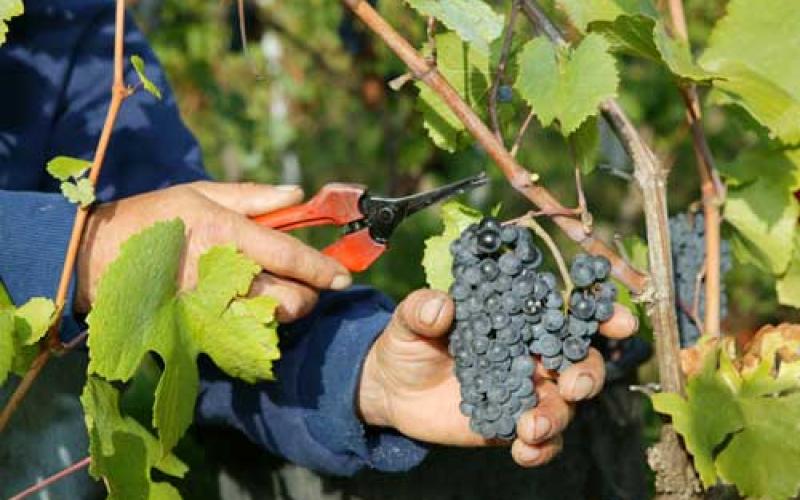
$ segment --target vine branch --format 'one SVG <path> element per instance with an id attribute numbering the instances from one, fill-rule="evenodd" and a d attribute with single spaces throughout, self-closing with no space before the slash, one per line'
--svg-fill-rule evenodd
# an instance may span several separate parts
<path id="1" fill-rule="evenodd" d="M 59 351 L 62 347 L 59 337 L 61 322 L 61 312 L 64 308 L 78 252 L 88 217 L 90 208 L 78 205 L 55 299 L 56 319 L 49 328 L 45 344 L 0 414 L 0 434 L 4 430 L 13 414 L 19 406 L 34 382 L 54 352 Z M 89 181 L 95 186 L 99 177 L 112 132 L 119 110 L 124 99 L 130 95 L 131 91 L 125 84 L 123 71 L 125 7 L 125 0 L 116 0 L 115 29 L 113 56 L 113 80 L 111 90 L 111 100 L 88 176 Z"/>
<path id="2" fill-rule="evenodd" d="M 548 212 L 560 214 L 567 210 L 547 189 L 534 182 L 531 178 L 531 173 L 520 165 L 503 145 L 497 139 L 493 133 L 460 96 L 443 76 L 422 57 L 410 43 L 401 35 L 376 11 L 365 0 L 342 0 L 345 5 L 388 45 L 407 66 L 412 74 L 431 88 L 458 118 L 497 165 L 513 187 L 539 208 Z M 613 249 L 592 235 L 585 234 L 583 224 L 574 218 L 562 215 L 555 215 L 552 220 L 574 241 L 578 243 L 589 253 L 606 256 L 612 264 L 612 273 L 635 293 L 640 294 L 646 290 L 647 276 L 635 270 L 616 254 Z"/>
<path id="3" fill-rule="evenodd" d="M 696 87 L 693 83 L 679 85 L 679 89 L 686 109 L 686 119 L 692 134 L 692 140 L 701 187 L 705 232 L 705 288 L 704 333 L 714 337 L 720 336 L 721 260 L 720 209 L 720 196 L 715 184 L 715 164 L 702 125 L 701 110 Z M 688 34 L 682 0 L 670 0 L 668 5 L 671 19 L 673 36 L 688 44 Z"/>
<path id="4" fill-rule="evenodd" d="M 90 465 L 91 461 L 91 457 L 87 457 L 52 475 L 42 480 L 11 497 L 9 500 L 21 500 L 30 496 L 42 490 L 64 478 Z"/>

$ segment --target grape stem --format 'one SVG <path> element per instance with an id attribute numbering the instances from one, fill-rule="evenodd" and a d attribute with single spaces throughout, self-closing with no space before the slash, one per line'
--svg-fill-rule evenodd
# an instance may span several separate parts
<path id="1" fill-rule="evenodd" d="M 504 141 L 501 130 L 501 126 L 497 111 L 497 106 L 498 92 L 501 82 L 504 77 L 512 43 L 514 25 L 520 6 L 519 0 L 512 0 L 509 14 L 508 14 L 505 26 L 503 42 L 496 72 L 492 85 L 489 92 L 488 105 L 490 121 L 495 135 L 498 141 L 504 145 Z"/>
<path id="2" fill-rule="evenodd" d="M 49 360 L 53 352 L 58 353 L 62 348 L 59 333 L 63 308 L 65 304 L 78 253 L 91 207 L 79 205 L 76 214 L 55 299 L 56 319 L 48 329 L 47 336 L 39 354 L 0 413 L 0 434 L 5 429 L 11 417 L 21 403 L 37 377 Z M 113 80 L 111 90 L 111 99 L 99 140 L 88 176 L 92 186 L 96 186 L 101 170 L 116 118 L 123 102 L 133 91 L 125 84 L 123 71 L 125 6 L 125 0 L 117 0 L 115 15 L 115 32 L 113 52 Z"/>
<path id="3" fill-rule="evenodd" d="M 569 304 L 569 298 L 571 295 L 574 285 L 570 277 L 569 272 L 562 254 L 552 238 L 549 234 L 536 220 L 532 213 L 516 220 L 515 224 L 531 229 L 538 237 L 544 241 L 556 261 L 558 269 L 565 286 L 564 294 L 565 306 Z"/>
<path id="4" fill-rule="evenodd" d="M 510 153 L 512 157 L 516 157 L 516 156 L 521 145 L 523 139 L 535 115 L 534 111 L 531 109 L 525 119 L 521 125 L 511 148 Z"/>

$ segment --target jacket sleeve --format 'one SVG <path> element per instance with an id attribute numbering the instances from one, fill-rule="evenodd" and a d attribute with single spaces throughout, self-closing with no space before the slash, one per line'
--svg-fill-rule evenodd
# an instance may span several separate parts
<path id="1" fill-rule="evenodd" d="M 424 446 L 389 429 L 365 427 L 356 414 L 355 402 L 362 366 L 368 350 L 389 321 L 393 305 L 385 296 L 371 289 L 358 287 L 348 291 L 323 293 L 320 302 L 311 315 L 285 328 L 281 333 L 281 358 L 276 365 L 276 382 L 251 385 L 226 377 L 208 363 L 202 367 L 203 377 L 197 410 L 199 423 L 231 426 L 241 431 L 253 442 L 296 463 L 328 474 L 351 475 L 365 467 L 388 471 L 404 471 L 420 463 L 427 451 Z"/>

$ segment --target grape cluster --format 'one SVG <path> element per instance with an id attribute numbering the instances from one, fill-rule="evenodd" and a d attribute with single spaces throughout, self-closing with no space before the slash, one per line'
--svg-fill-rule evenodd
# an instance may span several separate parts
<path id="1" fill-rule="evenodd" d="M 562 328 L 535 339 L 530 348 L 531 352 L 541 356 L 541 363 L 545 368 L 562 371 L 569 367 L 572 363 L 585 359 L 588 354 L 593 336 L 597 333 L 600 322 L 610 319 L 613 314 L 617 291 L 615 285 L 608 279 L 611 267 L 610 263 L 604 256 L 592 256 L 580 253 L 573 261 L 570 268 L 570 276 L 574 286 L 569 299 L 568 313 Z"/>
<path id="2" fill-rule="evenodd" d="M 612 314 L 617 289 L 607 280 L 611 265 L 606 258 L 579 255 L 572 264 L 572 279 L 576 285 L 570 297 L 570 304 L 566 307 L 554 273 L 539 269 L 544 257 L 527 229 L 510 225 L 502 226 L 495 218 L 487 217 L 468 227 L 451 245 L 454 281 L 449 292 L 455 302 L 456 319 L 448 348 L 455 361 L 455 372 L 461 386 L 461 412 L 470 418 L 470 425 L 475 432 L 487 438 L 513 439 L 516 423 L 520 414 L 538 403 L 532 380 L 536 362 L 531 353 L 538 356 L 544 368 L 561 371 L 587 356 L 592 336 L 597 330 L 599 321 L 607 320 Z"/>
<path id="3" fill-rule="evenodd" d="M 487 438 L 514 439 L 517 418 L 520 414 L 539 403 L 533 385 L 535 362 L 528 348 L 535 337 L 561 329 L 565 320 L 562 312 L 563 300 L 556 290 L 555 275 L 537 271 L 544 257 L 528 230 L 514 226 L 502 226 L 495 218 L 487 217 L 478 224 L 471 225 L 451 245 L 454 281 L 449 292 L 456 304 L 456 321 L 450 340 L 450 350 L 455 360 L 455 372 L 461 386 L 461 412 L 470 418 L 470 425 L 475 432 Z"/>
<path id="4" fill-rule="evenodd" d="M 679 325 L 681 347 L 688 347 L 695 344 L 700 335 L 699 327 L 691 316 L 695 302 L 695 292 L 698 288 L 697 279 L 705 260 L 705 244 L 704 217 L 701 211 L 693 214 L 681 213 L 670 218 L 669 222 L 673 263 L 673 280 L 676 292 L 676 308 Z M 730 244 L 725 239 L 721 243 L 721 273 L 723 277 L 732 267 Z M 727 298 L 723 281 L 720 285 L 720 315 L 723 319 L 727 314 Z M 699 318 L 703 317 L 705 310 L 705 287 L 701 284 L 699 288 L 698 309 L 697 313 Z"/>

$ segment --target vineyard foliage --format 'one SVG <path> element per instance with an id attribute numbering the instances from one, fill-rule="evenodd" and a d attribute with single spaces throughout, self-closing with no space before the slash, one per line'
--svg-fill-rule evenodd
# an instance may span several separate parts
<path id="1" fill-rule="evenodd" d="M 683 123 L 684 112 L 675 88 L 696 83 L 701 92 L 709 139 L 725 189 L 723 220 L 737 260 L 730 287 L 736 314 L 774 317 L 775 304 L 755 304 L 748 282 L 772 291 L 781 305 L 800 307 L 800 206 L 795 195 L 800 181 L 800 3 L 785 0 L 688 2 L 692 46 L 675 38 L 665 16 L 649 0 L 559 0 L 545 9 L 564 26 L 569 42 L 562 44 L 506 21 L 510 2 L 475 0 L 410 0 L 384 3 L 380 11 L 394 24 L 401 26 L 476 114 L 488 122 L 495 83 L 509 90 L 497 110 L 500 137 L 513 138 L 530 110 L 539 122 L 519 144 L 518 160 L 530 169 L 531 178 L 576 200 L 573 165 L 592 181 L 584 186 L 597 233 L 608 236 L 628 194 L 627 181 L 635 174 L 598 110 L 608 98 L 618 98 L 682 181 L 694 161 Z M 166 1 L 157 20 L 139 12 L 174 83 L 186 118 L 204 146 L 212 173 L 230 180 L 302 182 L 312 188 L 331 180 L 358 180 L 385 187 L 388 194 L 418 189 L 432 177 L 451 178 L 491 166 L 485 151 L 473 141 L 461 120 L 421 80 L 390 95 L 386 83 L 402 76 L 406 68 L 335 3 L 309 0 L 265 7 L 260 44 L 262 63 L 233 53 L 226 42 L 234 30 L 224 6 L 202 0 Z M 230 246 L 215 247 L 200 258 L 195 289 L 179 292 L 178 269 L 186 238 L 182 220 L 161 221 L 129 239 L 103 276 L 88 320 L 89 378 L 81 398 L 89 431 L 92 476 L 104 478 L 111 498 L 174 498 L 180 495 L 171 483 L 153 480 L 152 470 L 180 478 L 188 469 L 172 452 L 191 424 L 199 382 L 197 358 L 204 353 L 225 373 L 251 383 L 273 378 L 272 364 L 279 356 L 274 299 L 246 297 L 259 267 Z M 769 330 L 749 350 L 741 351 L 728 341 L 703 340 L 697 350 L 701 368 L 691 375 L 686 395 L 656 394 L 655 409 L 669 415 L 685 442 L 704 485 L 732 482 L 743 495 L 784 499 L 798 495 L 800 453 L 792 439 L 800 413 L 797 360 L 781 353 L 796 337 Z M 430 214 L 398 230 L 396 248 L 363 279 L 398 296 L 423 282 L 423 271 L 430 287 L 445 290 L 452 284 L 449 245 L 482 212 L 453 202 L 442 207 L 443 233 L 420 243 L 435 227 Z M 38 352 L 37 345 L 60 314 L 50 299 L 37 297 L 16 308 L 4 290 L 0 295 L 0 380 L 25 372 Z M 150 422 L 140 422 L 120 412 L 119 399 L 144 361 L 156 356 L 161 366 Z M 57 156 L 47 166 L 68 199 L 85 207 L 95 202 L 87 162 Z M 503 215 L 517 216 L 531 208 L 504 189 L 475 194 L 469 202 L 482 208 L 504 200 Z M 629 259 L 644 270 L 640 217 L 620 222 Z M 21 0 L 0 0 L 0 45 L 5 41 L 8 20 L 24 13 Z M 141 88 L 160 99 L 160 90 L 148 79 L 140 57 L 128 59 L 140 79 L 129 90 Z M 699 195 L 695 182 L 675 182 L 675 205 L 683 208 Z M 343 48 L 338 34 L 349 22 L 357 40 Z M 502 81 L 494 82 L 500 64 L 507 65 Z M 436 19 L 430 37 L 426 32 L 426 17 Z M 317 234 L 307 234 L 310 243 L 320 246 Z M 508 29 L 511 44 L 502 43 Z"/>

